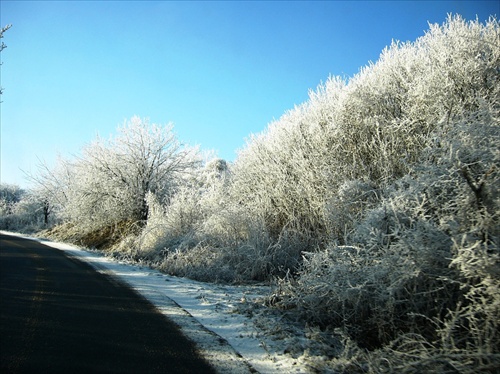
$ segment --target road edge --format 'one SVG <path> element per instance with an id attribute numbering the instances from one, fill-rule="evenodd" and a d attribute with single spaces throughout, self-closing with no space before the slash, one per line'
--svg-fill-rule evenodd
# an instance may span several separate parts
<path id="1" fill-rule="evenodd" d="M 199 352 L 218 373 L 223 374 L 241 374 L 258 373 L 225 339 L 204 326 L 186 310 L 169 297 L 155 290 L 147 290 L 143 289 L 139 290 L 118 274 L 105 266 L 89 260 L 89 256 L 84 256 L 80 251 L 93 256 L 99 256 L 98 254 L 87 251 L 83 248 L 75 246 L 71 244 L 55 242 L 42 238 L 33 237 L 23 234 L 0 230 L 0 234 L 15 236 L 39 242 L 43 244 L 62 251 L 68 256 L 84 262 L 90 265 L 97 271 L 106 275 L 113 279 L 125 284 L 147 300 L 162 314 L 174 323 L 187 338 L 194 342 Z M 71 247 L 67 249 L 61 248 L 60 245 Z"/>

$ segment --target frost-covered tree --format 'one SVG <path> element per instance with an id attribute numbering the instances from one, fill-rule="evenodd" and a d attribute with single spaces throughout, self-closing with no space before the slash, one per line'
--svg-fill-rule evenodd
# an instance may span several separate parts
<path id="1" fill-rule="evenodd" d="M 0 184 L 0 228 L 12 230 L 27 231 L 32 231 L 48 226 L 53 208 L 46 196 L 42 194 L 37 190 L 25 190 L 16 185 Z"/>
<path id="2" fill-rule="evenodd" d="M 0 29 L 0 39 L 3 39 L 5 31 L 6 31 L 12 27 L 10 24 L 5 26 Z M 0 48 L 0 52 L 4 50 L 4 49 L 8 47 L 5 45 L 3 41 L 1 41 Z"/>
<path id="3" fill-rule="evenodd" d="M 80 157 L 71 163 L 70 170 L 71 174 L 65 211 L 72 221 L 77 222 L 81 220 L 89 223 L 91 227 L 101 227 L 122 221 L 145 222 L 148 217 L 148 207 L 145 196 L 149 193 L 154 194 L 159 201 L 165 203 L 185 174 L 190 172 L 199 162 L 197 149 L 184 146 L 176 138 L 171 124 L 165 126 L 149 123 L 149 120 L 133 117 L 118 129 L 118 135 L 107 140 L 99 137 L 83 149 Z"/>
<path id="4" fill-rule="evenodd" d="M 75 179 L 73 164 L 67 160 L 63 159 L 62 157 L 58 157 L 54 166 L 51 167 L 42 161 L 37 165 L 38 172 L 36 174 L 32 173 L 27 173 L 28 179 L 32 181 L 34 185 L 33 193 L 37 196 L 38 200 L 44 201 L 46 208 L 46 212 L 50 214 L 56 210 L 61 213 L 67 205 L 72 184 Z"/>

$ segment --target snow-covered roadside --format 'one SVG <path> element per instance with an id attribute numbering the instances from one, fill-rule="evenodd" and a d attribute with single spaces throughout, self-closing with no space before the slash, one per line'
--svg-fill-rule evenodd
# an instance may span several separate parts
<path id="1" fill-rule="evenodd" d="M 196 342 L 201 352 L 220 373 L 249 373 L 253 372 L 266 373 L 304 373 L 308 372 L 297 360 L 283 352 L 284 342 L 273 340 L 266 336 L 256 325 L 257 321 L 248 316 L 235 312 L 243 304 L 269 293 L 269 288 L 262 286 L 229 286 L 198 282 L 188 279 L 169 276 L 149 268 L 120 262 L 93 252 L 89 252 L 68 244 L 54 242 L 23 236 L 29 239 L 42 241 L 46 245 L 62 250 L 69 254 L 87 262 L 98 270 L 124 282 L 141 294 L 178 325 L 186 336 Z"/>

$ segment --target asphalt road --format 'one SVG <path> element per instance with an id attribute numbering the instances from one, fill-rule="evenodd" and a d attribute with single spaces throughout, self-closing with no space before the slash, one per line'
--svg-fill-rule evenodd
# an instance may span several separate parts
<path id="1" fill-rule="evenodd" d="M 89 265 L 66 255 L 61 251 L 35 241 L 0 234 L 0 373 L 210 373 L 214 370 L 198 355 L 193 344 L 180 333 L 177 327 L 160 313 L 145 299 L 123 284 L 108 276 L 97 272 Z"/>

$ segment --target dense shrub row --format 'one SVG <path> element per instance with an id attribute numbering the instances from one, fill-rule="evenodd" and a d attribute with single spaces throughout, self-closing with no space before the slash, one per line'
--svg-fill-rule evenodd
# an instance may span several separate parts
<path id="1" fill-rule="evenodd" d="M 167 271 L 204 280 L 235 281 L 280 277 L 279 287 L 268 303 L 326 330 L 339 332 L 356 346 L 373 351 L 369 356 L 359 353 L 349 358 L 359 370 L 411 372 L 469 372 L 498 369 L 500 362 L 500 336 L 499 201 L 500 38 L 496 19 L 483 24 L 450 17 L 443 26 L 432 25 L 426 35 L 412 43 L 394 43 L 383 52 L 378 62 L 365 67 L 349 81 L 332 77 L 310 94 L 310 100 L 290 111 L 260 134 L 252 136 L 233 164 L 216 178 L 208 178 L 177 196 L 158 218 L 159 226 L 164 225 L 146 251 L 161 252 L 158 265 Z M 337 369 L 341 366 L 334 358 L 328 365 Z M 213 165 L 203 172 L 214 175 Z"/>

